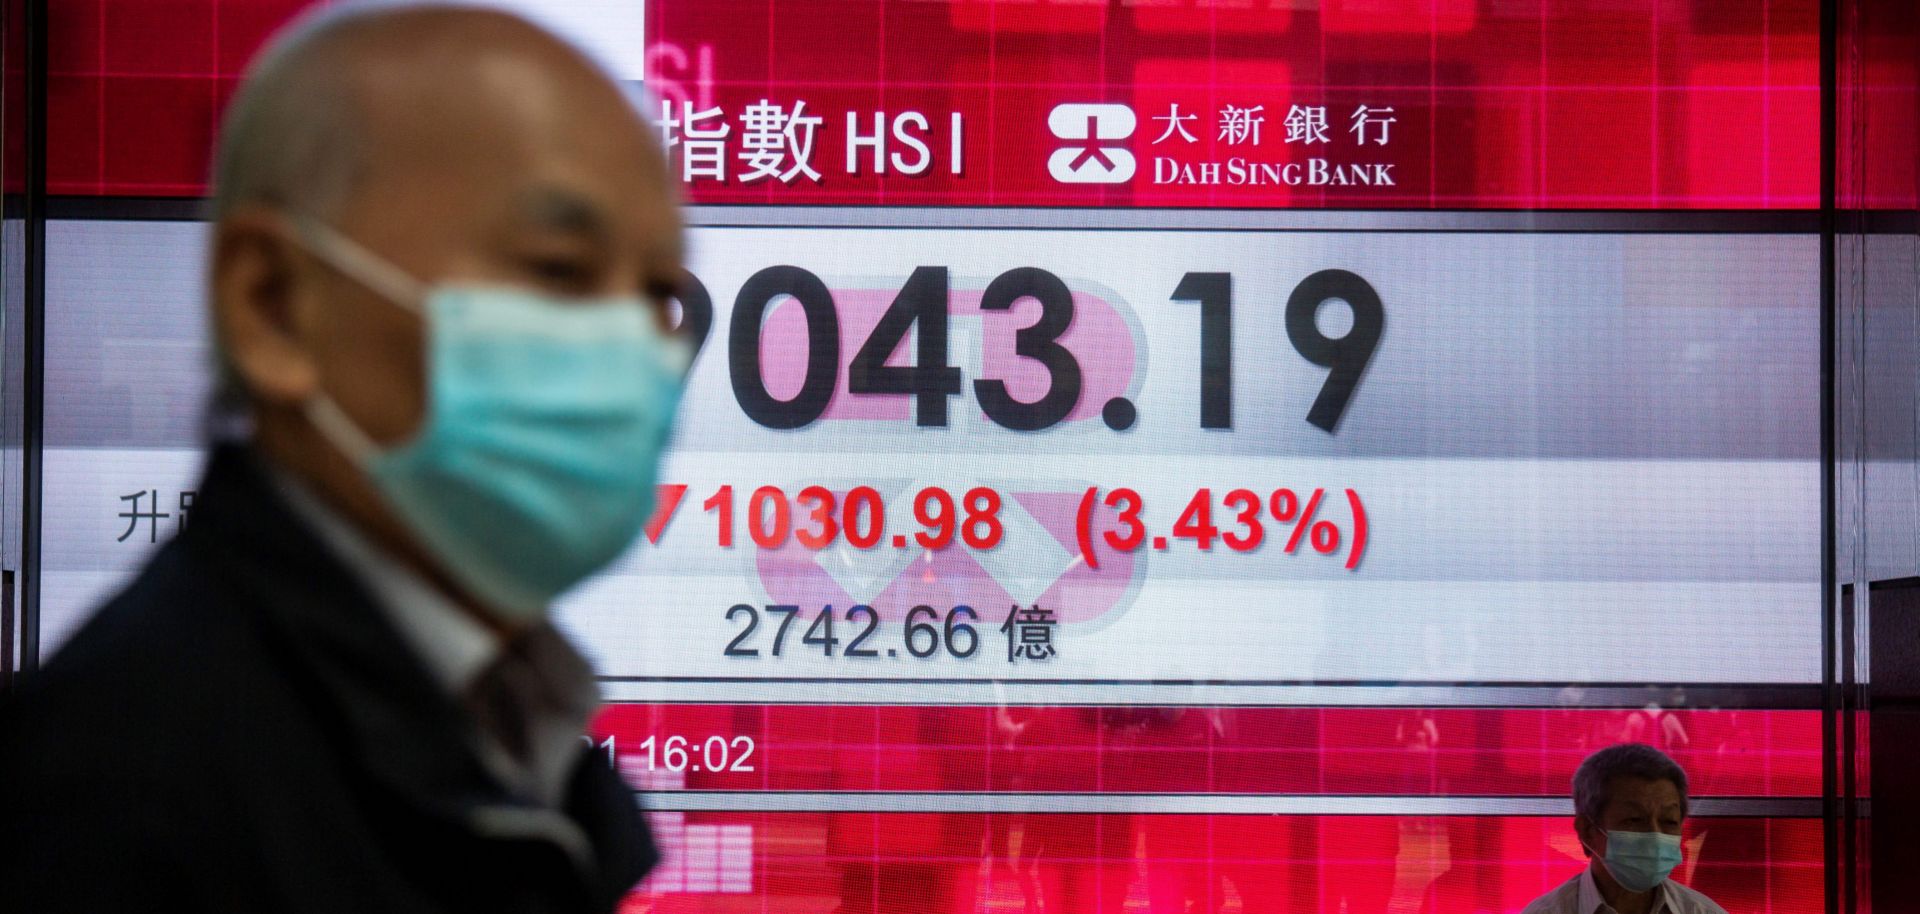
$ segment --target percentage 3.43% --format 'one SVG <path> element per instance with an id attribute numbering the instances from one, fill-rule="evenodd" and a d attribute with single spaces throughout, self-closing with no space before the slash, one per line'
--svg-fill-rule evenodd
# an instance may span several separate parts
<path id="1" fill-rule="evenodd" d="M 1274 525 L 1273 538 L 1285 537 L 1283 552 L 1295 554 L 1303 543 L 1320 555 L 1346 555 L 1345 568 L 1353 571 L 1360 564 L 1368 539 L 1368 521 L 1363 501 L 1355 489 L 1344 489 L 1351 525 L 1346 533 L 1334 520 L 1319 517 L 1327 491 L 1316 487 L 1303 499 L 1294 489 L 1280 488 L 1263 495 L 1246 488 L 1231 489 L 1216 501 L 1213 488 L 1197 489 L 1166 534 L 1149 536 L 1145 515 L 1147 507 L 1136 489 L 1122 487 L 1104 491 L 1090 485 L 1080 501 L 1075 523 L 1081 552 L 1090 568 L 1100 567 L 1094 547 L 1096 532 L 1096 506 L 1111 508 L 1111 525 L 1100 524 L 1099 539 L 1114 552 L 1134 552 L 1150 541 L 1152 549 L 1166 551 L 1177 540 L 1190 540 L 1200 551 L 1211 551 L 1216 539 L 1233 552 L 1250 552 L 1260 548 L 1269 536 L 1268 524 Z M 1221 508 L 1222 523 L 1215 523 L 1215 507 Z"/>

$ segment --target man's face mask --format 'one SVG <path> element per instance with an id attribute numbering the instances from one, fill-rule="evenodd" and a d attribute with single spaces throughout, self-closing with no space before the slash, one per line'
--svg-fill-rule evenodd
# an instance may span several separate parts
<path id="1" fill-rule="evenodd" d="M 305 404 L 312 425 L 363 469 L 400 521 L 461 586 L 507 621 L 537 618 L 555 597 L 612 561 L 631 544 L 654 507 L 656 474 L 690 357 L 687 347 L 658 330 L 648 305 L 638 297 L 570 301 L 513 286 L 426 284 L 325 225 L 299 223 L 298 238 L 314 255 L 391 303 L 419 316 L 426 324 L 427 415 L 412 439 L 389 449 L 377 445 L 322 391 Z"/>
<path id="2" fill-rule="evenodd" d="M 1623 888 L 1636 893 L 1646 892 L 1663 883 L 1682 860 L 1681 836 L 1655 832 L 1637 832 L 1608 830 L 1607 846 L 1603 861 L 1608 871 Z"/>

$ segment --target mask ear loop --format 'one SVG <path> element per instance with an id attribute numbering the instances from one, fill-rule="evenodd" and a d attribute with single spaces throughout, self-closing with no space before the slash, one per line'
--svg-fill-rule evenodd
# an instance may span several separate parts
<path id="1" fill-rule="evenodd" d="M 421 302 L 427 293 L 425 284 L 389 261 L 324 223 L 304 217 L 290 217 L 291 227 L 301 246 L 336 270 L 392 303 L 417 315 L 425 316 Z"/>
<path id="2" fill-rule="evenodd" d="M 425 285 L 404 271 L 343 234 L 316 220 L 302 217 L 289 217 L 290 227 L 298 244 L 336 270 L 397 306 L 424 318 L 425 312 L 421 302 L 425 295 Z M 355 462 L 363 466 L 381 453 L 382 448 L 361 430 L 325 392 L 319 392 L 307 400 L 303 410 L 309 421 L 331 442 Z"/>
<path id="3" fill-rule="evenodd" d="M 1581 847 L 1588 855 L 1591 859 L 1602 861 L 1604 866 L 1605 856 L 1587 843 L 1576 827 L 1576 839 Z M 1590 825 L 1595 824 L 1589 819 Z"/>
<path id="4" fill-rule="evenodd" d="M 326 393 L 320 392 L 308 399 L 304 407 L 305 416 L 328 440 L 343 451 L 354 463 L 364 466 L 383 450 L 355 424 Z"/>

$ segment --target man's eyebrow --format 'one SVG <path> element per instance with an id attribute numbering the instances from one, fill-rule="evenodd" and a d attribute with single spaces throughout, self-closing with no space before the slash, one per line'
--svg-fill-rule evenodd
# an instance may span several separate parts
<path id="1" fill-rule="evenodd" d="M 588 235 L 598 240 L 604 240 L 610 236 L 607 220 L 599 207 L 579 194 L 559 188 L 541 188 L 526 194 L 520 207 L 534 222 L 544 228 Z"/>

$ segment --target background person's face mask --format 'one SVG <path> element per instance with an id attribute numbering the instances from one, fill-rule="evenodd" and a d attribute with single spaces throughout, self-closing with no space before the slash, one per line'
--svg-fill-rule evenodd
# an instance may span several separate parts
<path id="1" fill-rule="evenodd" d="M 397 306 L 422 316 L 426 332 L 427 415 L 411 440 L 389 449 L 374 443 L 323 391 L 307 402 L 306 413 L 317 429 L 362 468 L 400 520 L 463 588 L 509 622 L 537 618 L 558 595 L 609 563 L 631 544 L 654 507 L 656 474 L 690 357 L 685 346 L 658 331 L 648 305 L 637 296 L 573 302 L 510 286 L 437 284 L 429 286 L 326 226 L 303 222 L 297 229 L 306 247 L 335 268 Z"/>
<path id="2" fill-rule="evenodd" d="M 1655 832 L 1609 831 L 1607 835 L 1607 846 L 1603 861 L 1608 871 L 1623 888 L 1636 893 L 1646 892 L 1663 883 L 1682 860 L 1681 836 Z"/>

